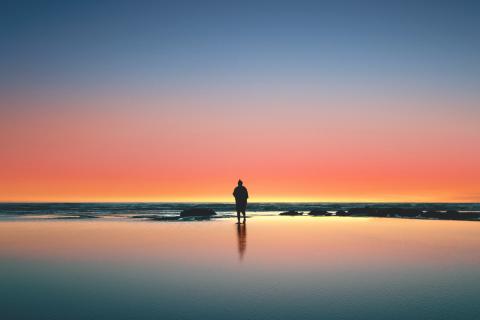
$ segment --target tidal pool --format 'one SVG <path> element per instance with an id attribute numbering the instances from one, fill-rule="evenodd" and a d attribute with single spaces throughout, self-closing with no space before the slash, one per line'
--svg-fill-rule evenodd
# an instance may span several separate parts
<path id="1" fill-rule="evenodd" d="M 16 220 L 0 222 L 0 305 L 1 319 L 394 319 L 475 319 L 480 313 L 479 297 L 480 291 L 480 222 L 338 217 L 305 217 L 254 217 L 244 226 L 237 226 L 232 219 L 197 222 L 112 221 L 98 219 L 86 220 Z"/>

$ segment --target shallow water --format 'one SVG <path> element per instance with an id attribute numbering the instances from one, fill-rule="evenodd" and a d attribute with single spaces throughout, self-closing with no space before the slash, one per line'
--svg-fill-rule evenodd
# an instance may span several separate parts
<path id="1" fill-rule="evenodd" d="M 134 216 L 150 216 L 154 215 L 165 216 L 175 216 L 185 209 L 196 207 L 214 209 L 217 213 L 217 217 L 230 217 L 235 214 L 235 208 L 233 203 L 181 203 L 167 202 L 161 203 L 147 202 L 139 203 L 0 203 L 0 220 L 11 219 L 37 219 L 54 218 L 77 217 L 118 218 L 130 218 Z M 295 202 L 293 203 L 248 203 L 248 212 L 249 216 L 272 216 L 284 211 L 294 210 L 307 213 L 312 210 L 326 210 L 334 212 L 338 210 L 348 210 L 352 208 L 362 208 L 367 206 L 373 208 L 404 208 L 430 210 L 451 210 L 475 212 L 480 212 L 480 203 L 324 203 L 301 203 Z"/>
<path id="2" fill-rule="evenodd" d="M 478 295 L 480 291 L 480 222 L 369 218 L 327 217 L 255 217 L 248 220 L 246 227 L 234 225 L 232 218 L 201 222 L 165 222 L 97 219 L 85 220 L 5 220 L 0 223 L 0 304 L 2 319 L 301 319 L 474 319 L 479 313 Z"/>

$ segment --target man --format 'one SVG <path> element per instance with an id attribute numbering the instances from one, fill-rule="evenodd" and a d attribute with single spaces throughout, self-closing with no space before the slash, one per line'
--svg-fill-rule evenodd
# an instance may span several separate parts
<path id="1" fill-rule="evenodd" d="M 239 225 L 240 223 L 240 213 L 244 214 L 243 215 L 243 223 L 245 223 L 246 219 L 246 209 L 248 196 L 248 192 L 246 188 L 243 186 L 243 182 L 240 180 L 238 181 L 238 185 L 234 190 L 233 195 L 235 198 L 238 223 Z"/>

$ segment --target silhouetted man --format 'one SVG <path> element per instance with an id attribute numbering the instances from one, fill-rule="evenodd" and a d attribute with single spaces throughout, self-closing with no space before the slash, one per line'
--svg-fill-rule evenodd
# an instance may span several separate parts
<path id="1" fill-rule="evenodd" d="M 246 217 L 246 209 L 248 196 L 248 192 L 246 188 L 243 186 L 243 182 L 240 180 L 238 181 L 238 185 L 234 190 L 233 195 L 235 198 L 238 223 L 240 224 L 240 213 L 244 214 L 243 215 L 243 223 L 245 223 Z"/>

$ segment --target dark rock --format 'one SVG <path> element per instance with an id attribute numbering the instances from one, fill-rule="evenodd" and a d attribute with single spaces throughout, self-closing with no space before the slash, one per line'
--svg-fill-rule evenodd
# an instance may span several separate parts
<path id="1" fill-rule="evenodd" d="M 363 208 L 352 208 L 348 210 L 351 215 L 360 216 L 383 217 L 395 217 L 393 216 L 402 217 L 416 217 L 422 214 L 422 210 L 411 208 L 376 208 L 367 207 Z"/>
<path id="2" fill-rule="evenodd" d="M 181 218 L 178 216 L 150 216 L 149 219 L 155 221 L 177 221 Z"/>
<path id="3" fill-rule="evenodd" d="M 423 212 L 421 215 L 421 217 L 426 218 L 441 218 L 442 213 L 440 211 L 436 211 L 430 210 L 429 211 Z"/>
<path id="4" fill-rule="evenodd" d="M 363 207 L 350 208 L 347 212 L 340 210 L 336 211 L 336 216 L 380 217 L 414 218 L 438 219 L 443 220 L 463 220 L 476 221 L 480 220 L 480 213 L 473 211 L 465 211 L 449 210 L 445 211 L 446 208 L 439 207 L 439 209 L 425 211 L 421 208 L 394 206 L 390 207 L 367 206 Z M 331 215 L 327 211 L 315 209 L 309 213 L 310 215 L 323 216 Z M 289 214 L 285 213 L 282 215 L 296 215 L 294 214 Z"/>
<path id="5" fill-rule="evenodd" d="M 480 218 L 480 213 L 476 212 L 459 212 L 455 210 L 449 210 L 445 212 L 439 211 L 429 211 L 422 213 L 421 217 L 424 218 L 428 218 L 446 220 L 479 220 Z"/>
<path id="6" fill-rule="evenodd" d="M 454 210 L 447 210 L 445 214 L 450 216 L 453 215 L 458 215 L 459 213 L 458 211 Z"/>
<path id="7" fill-rule="evenodd" d="M 326 216 L 330 214 L 327 211 L 318 209 L 315 209 L 311 211 L 310 210 L 309 215 L 314 216 Z"/>
<path id="8" fill-rule="evenodd" d="M 446 219 L 463 220 L 479 220 L 480 218 L 480 212 L 470 212 L 466 211 L 462 212 L 455 212 L 450 213 L 447 211 L 446 215 L 445 213 Z"/>
<path id="9" fill-rule="evenodd" d="M 190 216 L 188 217 L 183 217 L 178 220 L 181 221 L 186 221 L 184 222 L 191 221 L 204 221 L 208 220 L 209 221 L 214 216 Z"/>
<path id="10" fill-rule="evenodd" d="M 398 208 L 396 209 L 392 209 L 392 213 L 389 215 L 396 215 L 402 217 L 416 217 L 420 216 L 423 212 L 422 210 L 413 208 Z"/>
<path id="11" fill-rule="evenodd" d="M 130 216 L 130 218 L 135 219 L 147 219 L 155 217 L 157 217 L 156 215 L 148 214 L 144 214 L 140 215 L 136 215 Z"/>
<path id="12" fill-rule="evenodd" d="M 365 207 L 363 208 L 352 208 L 348 209 L 348 213 L 350 213 L 350 215 L 358 216 L 362 215 L 363 216 L 369 215 L 373 213 L 375 213 L 376 210 L 372 208 Z"/>
<path id="13" fill-rule="evenodd" d="M 291 210 L 289 211 L 283 212 L 278 215 L 285 216 L 300 216 L 304 214 L 301 212 L 299 212 Z"/>
<path id="14" fill-rule="evenodd" d="M 82 215 L 65 216 L 59 217 L 55 217 L 51 219 L 57 219 L 61 220 L 63 219 L 67 220 L 72 219 L 95 219 L 99 218 L 98 216 L 90 215 L 80 214 Z"/>
<path id="15" fill-rule="evenodd" d="M 207 208 L 190 208 L 185 210 L 184 210 L 180 213 L 180 217 L 208 217 L 216 215 L 215 211 L 213 209 Z"/>
<path id="16" fill-rule="evenodd" d="M 364 207 L 362 208 L 351 208 L 347 211 L 350 215 L 359 216 L 376 216 L 376 208 Z"/>

